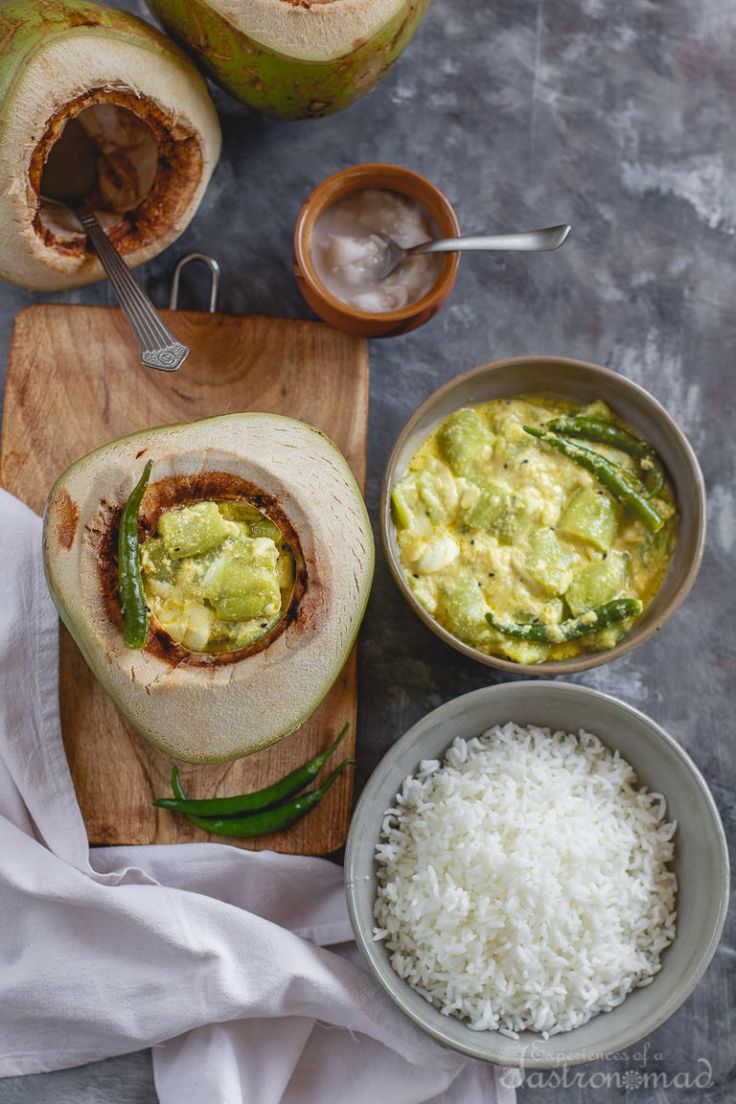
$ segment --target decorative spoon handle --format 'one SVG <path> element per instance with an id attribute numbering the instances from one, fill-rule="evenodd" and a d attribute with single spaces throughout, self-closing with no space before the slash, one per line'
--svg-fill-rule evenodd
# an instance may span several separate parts
<path id="1" fill-rule="evenodd" d="M 74 211 L 87 234 L 112 285 L 121 308 L 132 329 L 140 347 L 142 364 L 164 371 L 176 371 L 189 354 L 189 348 L 178 341 L 165 324 L 151 301 L 136 281 L 120 255 L 110 241 L 94 215 L 87 209 L 78 208 Z"/>

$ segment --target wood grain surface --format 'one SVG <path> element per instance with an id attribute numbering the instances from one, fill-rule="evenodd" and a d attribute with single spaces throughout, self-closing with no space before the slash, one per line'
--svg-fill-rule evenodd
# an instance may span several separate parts
<path id="1" fill-rule="evenodd" d="M 10 348 L 3 425 L 0 483 L 40 514 L 54 479 L 74 460 L 105 442 L 146 427 L 247 410 L 288 414 L 319 426 L 344 452 L 361 487 L 364 483 L 368 396 L 368 363 L 366 343 L 313 322 L 188 312 L 162 312 L 177 336 L 193 349 L 181 370 L 170 375 L 140 367 L 134 342 L 119 312 L 113 308 L 49 305 L 30 306 L 17 316 Z M 169 794 L 172 760 L 145 740 L 123 719 L 91 672 L 63 627 L 60 652 L 60 700 L 63 732 L 68 761 L 92 844 L 172 843 L 214 838 L 177 816 L 151 806 L 153 796 Z M 195 796 L 236 793 L 265 786 L 314 754 L 349 720 L 352 728 L 333 764 L 354 750 L 356 719 L 356 675 L 354 653 L 320 709 L 299 731 L 273 747 L 232 764 L 180 767 L 185 790 Z M 287 832 L 236 843 L 243 847 L 322 855 L 341 846 L 346 836 L 352 796 L 352 772 L 348 770 L 313 812 Z"/>

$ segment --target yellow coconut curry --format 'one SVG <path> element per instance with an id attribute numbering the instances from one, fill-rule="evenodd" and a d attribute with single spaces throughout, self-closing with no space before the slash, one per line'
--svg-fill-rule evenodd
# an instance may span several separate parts
<path id="1" fill-rule="evenodd" d="M 159 518 L 158 533 L 145 541 L 141 549 L 141 569 L 147 604 L 159 624 L 172 639 L 192 651 L 208 652 L 231 651 L 248 647 L 271 630 L 285 611 L 294 583 L 294 559 L 277 525 L 248 502 L 222 502 L 206 501 L 166 512 Z"/>
<path id="2" fill-rule="evenodd" d="M 537 395 L 495 401 L 455 411 L 423 442 L 391 494 L 402 568 L 412 592 L 429 613 L 456 638 L 484 652 L 521 663 L 557 661 L 614 647 L 652 600 L 665 575 L 676 537 L 677 513 L 657 454 L 601 401 L 584 406 Z"/>

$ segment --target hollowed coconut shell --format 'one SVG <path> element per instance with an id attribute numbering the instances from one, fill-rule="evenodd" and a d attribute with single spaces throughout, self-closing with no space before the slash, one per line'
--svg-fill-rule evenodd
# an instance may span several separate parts
<path id="1" fill-rule="evenodd" d="M 237 99 L 269 115 L 290 119 L 317 117 L 341 110 L 372 89 L 384 76 L 409 43 L 432 0 L 147 0 L 149 6 L 171 34 L 203 64 L 210 76 Z"/>
<path id="2" fill-rule="evenodd" d="M 66 125 L 72 118 L 81 123 L 96 151 L 99 180 L 86 199 L 131 268 L 157 255 L 183 231 L 197 209 L 220 152 L 220 126 L 204 80 L 183 54 L 157 31 L 132 15 L 79 0 L 12 0 L 0 8 L 0 276 L 22 286 L 42 290 L 56 290 L 88 284 L 105 275 L 69 208 L 41 199 L 44 168 L 52 148 L 64 150 Z M 68 155 L 72 164 L 76 153 L 71 146 Z"/>
<path id="3" fill-rule="evenodd" d="M 249 754 L 290 734 L 311 716 L 336 679 L 349 655 L 362 619 L 372 579 L 374 556 L 371 528 L 361 494 L 341 453 L 321 432 L 299 421 L 274 415 L 248 413 L 150 429 L 107 445 L 74 463 L 55 483 L 48 501 L 44 538 L 45 563 L 50 590 L 61 616 L 89 664 L 120 710 L 146 737 L 176 758 L 197 763 L 226 761 Z M 213 654 L 186 651 L 152 621 L 146 648 L 132 651 L 124 645 L 117 582 L 116 536 L 121 512 L 148 459 L 153 461 L 151 480 L 141 504 L 140 535 L 155 531 L 160 513 L 177 505 L 199 501 L 238 499 L 250 501 L 277 523 L 295 556 L 296 580 L 291 599 L 279 623 L 263 638 L 242 651 Z"/>

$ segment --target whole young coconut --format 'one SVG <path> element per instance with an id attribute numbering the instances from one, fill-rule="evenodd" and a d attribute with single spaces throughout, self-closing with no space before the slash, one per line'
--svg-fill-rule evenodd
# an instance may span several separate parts
<path id="1" fill-rule="evenodd" d="M 70 209 L 42 198 L 44 169 L 53 149 L 56 180 L 63 182 L 66 165 L 71 178 L 78 158 L 80 132 L 96 160 L 96 180 L 86 200 L 131 268 L 158 254 L 183 231 L 197 209 L 220 152 L 220 126 L 204 80 L 182 53 L 159 33 L 135 16 L 81 0 L 12 0 L 0 7 L 0 276 L 30 289 L 55 290 L 79 286 L 103 278 L 104 273 Z"/>
<path id="2" fill-rule="evenodd" d="M 276 415 L 247 413 L 146 430 L 109 444 L 76 462 L 56 481 L 48 501 L 44 537 L 44 555 L 50 590 L 61 616 L 88 663 L 119 709 L 144 736 L 178 759 L 196 763 L 227 761 L 249 754 L 290 734 L 314 712 L 342 669 L 357 635 L 372 582 L 374 555 L 371 527 L 361 495 L 342 453 L 321 432 L 301 422 Z"/>
<path id="3" fill-rule="evenodd" d="M 383 77 L 408 44 L 432 0 L 146 0 L 167 29 L 199 58 L 211 76 L 237 99 L 269 115 L 290 119 L 319 117 L 342 109 L 373 88 Z"/>

